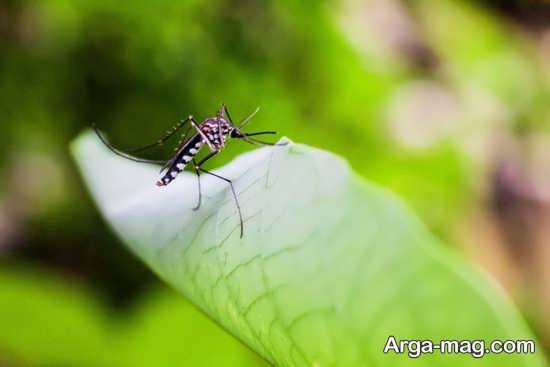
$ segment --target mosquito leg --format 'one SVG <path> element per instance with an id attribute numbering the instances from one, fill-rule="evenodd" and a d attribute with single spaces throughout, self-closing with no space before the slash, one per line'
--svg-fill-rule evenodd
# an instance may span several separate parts
<path id="1" fill-rule="evenodd" d="M 240 222 L 240 238 L 244 237 L 243 236 L 243 220 L 241 210 L 237 196 L 233 184 L 233 182 L 229 179 L 204 169 L 199 166 L 197 167 L 200 171 L 205 173 L 216 177 L 222 180 L 223 180 L 229 184 L 235 201 L 238 213 Z"/>
<path id="2" fill-rule="evenodd" d="M 222 104 L 216 116 L 226 119 L 233 125 L 233 124 L 230 114 L 229 116 L 229 112 L 227 109 L 226 105 L 222 103 Z"/>
<path id="3" fill-rule="evenodd" d="M 170 130 L 160 139 L 156 142 L 139 148 L 128 150 L 128 153 L 134 153 L 142 151 L 151 148 L 163 145 L 167 141 L 180 129 L 187 123 L 191 120 L 191 115 L 188 119 L 182 120 Z M 99 132 L 95 124 L 92 124 L 92 127 L 105 145 L 109 147 L 112 151 L 116 151 L 126 155 L 128 154 L 120 151 L 108 143 L 106 141 Z M 132 160 L 146 163 L 150 160 L 142 160 L 137 158 Z M 186 131 L 185 135 L 188 133 Z M 125 156 L 126 158 L 131 159 L 129 158 Z"/>
<path id="4" fill-rule="evenodd" d="M 199 196 L 197 205 L 192 209 L 195 211 L 199 209 L 201 205 L 202 193 L 201 189 L 200 172 L 200 166 L 206 162 L 208 160 L 215 156 L 218 152 L 210 152 L 209 154 L 202 159 L 201 159 L 198 164 L 195 159 L 192 160 L 193 166 L 194 169 L 197 176 L 198 188 Z"/>
<path id="5" fill-rule="evenodd" d="M 195 211 L 199 209 L 201 205 L 201 201 L 202 195 L 201 188 L 200 171 L 195 159 L 192 160 L 197 179 L 198 187 L 198 202 L 196 206 L 191 209 L 194 211 Z"/>
<path id="6" fill-rule="evenodd" d="M 217 154 L 218 154 L 218 151 L 214 151 L 207 154 L 204 158 L 200 160 L 196 166 L 198 168 L 199 168 L 207 161 L 213 157 Z"/>
<path id="7" fill-rule="evenodd" d="M 266 142 L 258 140 L 251 138 L 246 135 L 242 137 L 243 140 L 251 144 L 256 145 L 275 146 L 284 146 L 288 144 L 287 142 L 281 143 L 276 143 Z"/>
<path id="8" fill-rule="evenodd" d="M 190 116 L 189 119 L 190 122 L 193 127 L 201 137 L 203 140 L 209 147 L 212 151 L 215 151 L 216 150 L 209 139 L 208 138 L 200 128 L 198 125 L 197 121 L 192 117 L 194 116 Z"/>
<path id="9" fill-rule="evenodd" d="M 134 153 L 139 152 L 147 149 L 152 148 L 159 146 L 161 146 L 173 136 L 179 130 L 187 123 L 190 121 L 190 116 L 188 119 L 182 120 L 170 130 L 168 130 L 164 136 L 156 142 L 148 145 L 130 150 L 127 152 Z M 184 136 L 187 134 L 188 130 L 187 131 Z"/>
<path id="10" fill-rule="evenodd" d="M 166 163 L 166 161 L 162 160 L 153 160 L 145 159 L 134 157 L 117 149 L 108 142 L 99 131 L 95 125 L 93 123 L 92 127 L 98 137 L 105 146 L 115 154 L 129 160 L 141 163 L 159 164 L 161 165 Z"/>

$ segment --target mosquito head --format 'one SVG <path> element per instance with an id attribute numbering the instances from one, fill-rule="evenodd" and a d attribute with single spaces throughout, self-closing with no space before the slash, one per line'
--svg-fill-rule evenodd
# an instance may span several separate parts
<path id="1" fill-rule="evenodd" d="M 230 130 L 230 134 L 229 134 L 231 138 L 242 138 L 246 137 L 246 134 L 237 128 L 235 127 L 234 127 Z"/>

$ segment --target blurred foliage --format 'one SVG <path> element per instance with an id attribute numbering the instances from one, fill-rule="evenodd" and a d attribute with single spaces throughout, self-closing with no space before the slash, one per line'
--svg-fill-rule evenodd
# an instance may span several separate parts
<path id="1" fill-rule="evenodd" d="M 44 366 L 184 366 L 262 366 L 268 365 L 208 319 L 180 296 L 164 288 L 151 289 L 122 316 L 107 309 L 97 296 L 80 285 L 72 284 L 48 271 L 27 266 L 8 266 L 0 270 L 0 323 L 2 327 L 0 334 L 0 364 L 11 366 L 27 365 Z"/>
<path id="2" fill-rule="evenodd" d="M 3 267 L 0 274 L 0 303 L 1 307 L 0 322 L 2 329 L 0 336 L 0 349 L 1 357 L 9 362 L 33 365 L 90 366 L 117 365 L 115 360 L 111 360 L 108 351 L 112 340 L 107 328 L 108 317 L 103 313 L 96 297 L 91 297 L 81 289 L 67 285 L 63 279 L 50 276 L 46 273 L 26 267 L 21 268 Z"/>

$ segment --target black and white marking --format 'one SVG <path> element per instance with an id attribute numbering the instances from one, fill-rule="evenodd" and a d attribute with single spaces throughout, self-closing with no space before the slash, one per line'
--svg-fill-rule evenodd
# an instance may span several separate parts
<path id="1" fill-rule="evenodd" d="M 197 134 L 183 145 L 178 151 L 174 158 L 172 163 L 168 167 L 165 173 L 161 179 L 157 182 L 157 186 L 165 186 L 175 179 L 179 173 L 183 171 L 187 165 L 190 163 L 200 150 L 204 143 L 201 136 Z"/>
<path id="2" fill-rule="evenodd" d="M 176 154 L 163 177 L 157 182 L 157 186 L 165 186 L 175 179 L 179 173 L 183 171 L 188 164 L 198 153 L 204 144 L 208 145 L 212 152 L 220 152 L 224 147 L 228 136 L 233 128 L 225 118 L 219 116 L 215 118 L 210 118 L 197 126 L 200 131 L 192 138 L 183 144 L 178 150 Z"/>

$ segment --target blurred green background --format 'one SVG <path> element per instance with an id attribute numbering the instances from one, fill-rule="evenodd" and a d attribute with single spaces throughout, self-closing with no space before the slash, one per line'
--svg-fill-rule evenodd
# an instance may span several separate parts
<path id="1" fill-rule="evenodd" d="M 550 4 L 542 1 L 313 0 L 232 0 L 138 1 L 127 5 L 117 1 L 3 0 L 0 4 L 0 366 L 106 366 L 265 365 L 258 358 L 199 313 L 181 297 L 166 288 L 116 240 L 98 214 L 68 155 L 68 142 L 94 121 L 116 146 L 132 148 L 152 142 L 189 113 L 200 119 L 214 114 L 223 101 L 236 121 L 262 106 L 247 130 L 274 129 L 296 141 L 324 148 L 344 156 L 360 174 L 399 193 L 435 233 L 491 273 L 514 298 L 547 350 L 550 346 L 550 146 Z M 211 165 L 218 166 L 252 147 L 236 142 Z M 166 158 L 173 147 L 168 146 L 146 153 L 147 157 Z"/>

